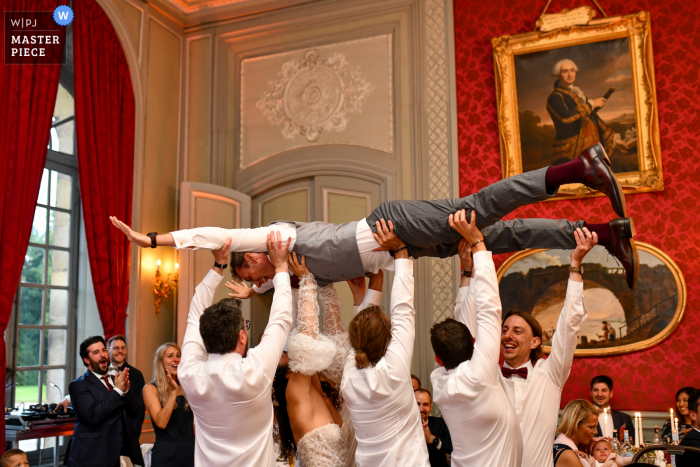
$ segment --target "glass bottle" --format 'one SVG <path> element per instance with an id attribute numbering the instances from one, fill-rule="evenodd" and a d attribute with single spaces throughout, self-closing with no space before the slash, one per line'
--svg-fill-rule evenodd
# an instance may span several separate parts
<path id="1" fill-rule="evenodd" d="M 619 454 L 620 454 L 620 444 L 618 440 L 617 431 L 618 430 L 613 430 L 613 436 L 611 442 L 612 449 L 614 453 Z"/>
<path id="2" fill-rule="evenodd" d="M 654 445 L 659 445 L 663 444 L 660 434 L 658 425 L 655 425 L 654 429 L 654 433 L 652 441 L 653 446 Z"/>
<path id="3" fill-rule="evenodd" d="M 623 443 L 620 448 L 620 457 L 634 457 L 634 448 L 631 443 L 628 430 L 624 430 L 624 439 Z"/>

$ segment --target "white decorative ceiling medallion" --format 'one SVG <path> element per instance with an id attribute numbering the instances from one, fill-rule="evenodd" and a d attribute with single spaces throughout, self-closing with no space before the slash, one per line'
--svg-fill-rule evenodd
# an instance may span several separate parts
<path id="1" fill-rule="evenodd" d="M 270 83 L 270 88 L 255 105 L 272 124 L 280 127 L 285 139 L 294 139 L 297 135 L 304 136 L 310 142 L 318 141 L 322 133 L 334 130 L 338 132 L 345 130 L 351 113 L 361 113 L 362 104 L 370 92 L 374 89 L 374 85 L 362 76 L 359 66 L 353 67 L 346 60 L 345 55 L 336 53 L 328 58 L 320 58 L 318 52 L 312 49 L 306 52 L 304 61 L 293 59 L 283 64 L 280 73 L 281 78 Z"/>

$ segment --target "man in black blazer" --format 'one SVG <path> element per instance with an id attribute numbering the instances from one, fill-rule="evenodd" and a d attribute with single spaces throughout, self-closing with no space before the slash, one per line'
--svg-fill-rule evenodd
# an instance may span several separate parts
<path id="1" fill-rule="evenodd" d="M 432 397 L 429 391 L 422 388 L 414 390 L 415 397 L 419 408 L 429 455 L 430 467 L 448 467 L 447 455 L 451 454 L 453 449 L 448 428 L 443 418 L 430 416 L 432 409 Z"/>
<path id="2" fill-rule="evenodd" d="M 603 414 L 604 409 L 607 408 L 607 412 L 612 420 L 612 430 L 617 430 L 618 436 L 622 436 L 621 429 L 627 430 L 633 433 L 633 423 L 630 416 L 622 412 L 612 410 L 610 406 L 610 401 L 613 395 L 613 380 L 609 377 L 605 375 L 597 375 L 591 381 L 591 399 L 594 404 L 600 410 L 601 414 L 599 417 L 597 436 L 603 436 L 603 428 L 604 423 Z"/>
<path id="3" fill-rule="evenodd" d="M 684 436 L 680 443 L 681 446 L 686 446 L 700 449 L 700 414 L 699 410 L 700 400 L 700 390 L 696 390 L 689 395 L 688 406 L 691 419 L 694 427 Z M 700 466 L 700 454 L 694 453 L 687 453 L 681 456 L 676 456 L 676 463 L 677 467 L 695 467 Z"/>
<path id="4" fill-rule="evenodd" d="M 141 434 L 143 422 L 145 417 L 145 406 L 142 393 L 145 383 L 144 377 L 141 371 L 126 362 L 128 350 L 127 348 L 126 339 L 124 335 L 119 334 L 112 337 L 107 341 L 107 350 L 108 348 L 111 363 L 108 371 L 113 375 L 127 368 L 129 369 L 129 381 L 131 390 L 138 401 L 139 409 L 137 416 L 131 418 L 134 429 L 137 439 L 139 439 Z"/>
<path id="5" fill-rule="evenodd" d="M 72 405 L 76 414 L 76 423 L 67 462 L 68 467 L 119 467 L 121 456 L 129 457 L 134 465 L 144 465 L 138 441 L 135 435 L 130 417 L 136 417 L 140 407 L 129 382 L 129 372 L 128 368 L 112 377 L 108 372 L 109 356 L 104 339 L 100 336 L 92 336 L 80 344 L 80 356 L 88 369 L 84 375 L 71 382 L 69 387 Z"/>

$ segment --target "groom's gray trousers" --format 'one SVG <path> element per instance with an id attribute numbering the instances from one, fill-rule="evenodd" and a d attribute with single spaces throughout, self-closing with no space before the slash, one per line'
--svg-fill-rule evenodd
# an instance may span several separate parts
<path id="1" fill-rule="evenodd" d="M 393 201 L 382 203 L 366 218 L 369 225 L 376 234 L 376 221 L 382 219 L 393 221 L 395 232 L 407 245 L 411 256 L 415 258 L 425 256 L 446 258 L 457 254 L 461 235 L 450 227 L 448 217 L 459 210 L 466 209 L 467 220 L 471 219 L 471 211 L 476 210 L 476 222 L 483 235 L 487 248 L 495 254 L 511 252 L 531 248 L 572 249 L 576 247 L 574 230 L 584 225 L 583 221 L 571 222 L 567 220 L 537 219 L 516 219 L 502 222 L 501 218 L 519 207 L 551 198 L 556 193 L 556 189 L 551 193 L 547 191 L 545 181 L 546 167 L 504 179 L 484 188 L 477 193 L 461 198 L 445 199 L 430 201 Z"/>

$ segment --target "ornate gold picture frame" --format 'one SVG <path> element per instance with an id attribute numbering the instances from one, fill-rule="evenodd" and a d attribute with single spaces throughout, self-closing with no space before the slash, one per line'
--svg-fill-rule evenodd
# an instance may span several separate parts
<path id="1" fill-rule="evenodd" d="M 578 153 L 598 140 L 605 146 L 617 177 L 627 194 L 663 190 L 663 180 L 652 46 L 650 17 L 647 11 L 632 15 L 594 20 L 583 26 L 571 26 L 547 32 L 536 32 L 492 39 L 494 57 L 502 171 L 503 178 L 573 159 Z M 591 192 L 579 184 L 563 185 L 554 199 L 560 199 L 600 196 L 599 192 Z M 576 71 L 573 83 L 561 73 L 568 69 Z M 596 107 L 607 97 L 601 109 Z"/>
<path id="2" fill-rule="evenodd" d="M 686 306 L 687 292 L 684 278 L 676 263 L 661 250 L 649 244 L 637 242 L 640 261 L 639 279 L 634 291 L 627 287 L 624 271 L 603 247 L 597 246 L 585 257 L 583 262 L 584 294 L 588 317 L 582 324 L 575 356 L 604 356 L 630 353 L 655 346 L 668 337 L 679 324 Z M 499 289 L 504 312 L 517 309 L 530 313 L 537 318 L 543 328 L 545 353 L 549 353 L 557 322 L 565 300 L 569 273 L 568 269 L 570 251 L 534 249 L 520 252 L 507 259 L 498 270 Z"/>

